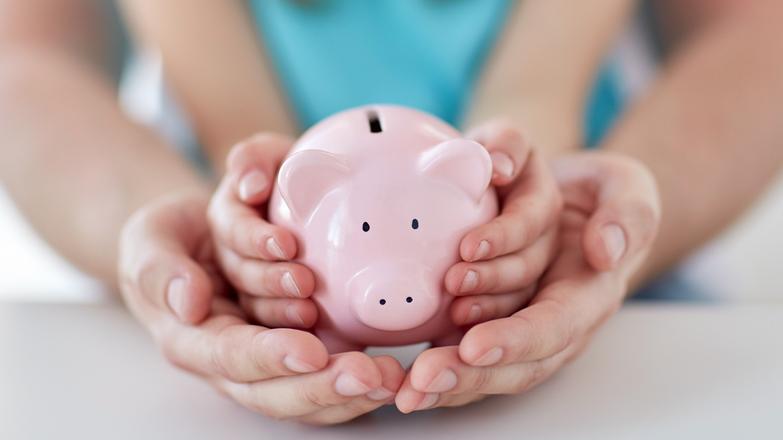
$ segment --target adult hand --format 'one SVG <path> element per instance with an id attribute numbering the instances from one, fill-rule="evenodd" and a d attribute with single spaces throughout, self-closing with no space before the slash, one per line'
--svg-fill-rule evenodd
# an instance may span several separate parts
<path id="1" fill-rule="evenodd" d="M 240 308 L 227 296 L 213 257 L 212 241 L 206 219 L 207 201 L 202 195 L 175 195 L 156 201 L 141 209 L 127 223 L 121 236 L 119 274 L 123 298 L 131 311 L 149 330 L 167 358 L 178 367 L 202 377 L 222 392 L 248 408 L 278 419 L 290 419 L 316 424 L 331 424 L 349 420 L 391 401 L 403 378 L 404 371 L 397 361 L 387 356 L 372 358 L 362 353 L 350 352 L 330 356 L 321 342 L 310 333 L 293 329 L 271 329 L 249 324 Z"/>
<path id="2" fill-rule="evenodd" d="M 509 317 L 478 324 L 468 331 L 458 346 L 428 349 L 417 358 L 396 398 L 397 407 L 404 412 L 438 407 L 463 405 L 493 394 L 521 393 L 544 381 L 585 348 L 596 329 L 619 308 L 627 293 L 627 284 L 648 253 L 655 236 L 660 216 L 660 204 L 654 179 L 643 165 L 631 159 L 599 152 L 575 154 L 556 161 L 553 166 L 566 202 L 560 223 L 560 251 L 530 305 Z"/>

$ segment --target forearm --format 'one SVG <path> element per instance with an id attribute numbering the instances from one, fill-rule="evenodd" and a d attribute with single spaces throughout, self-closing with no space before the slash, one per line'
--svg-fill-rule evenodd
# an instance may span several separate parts
<path id="1" fill-rule="evenodd" d="M 0 178 L 21 210 L 41 235 L 68 259 L 92 274 L 113 283 L 115 276 L 117 237 L 122 224 L 132 211 L 154 197 L 173 190 L 197 190 L 206 186 L 180 158 L 149 130 L 128 120 L 118 106 L 113 88 L 97 69 L 68 54 L 42 48 L 3 51 L 0 60 Z"/>
<path id="2" fill-rule="evenodd" d="M 706 29 L 674 58 L 650 93 L 618 126 L 606 143 L 605 148 L 634 156 L 646 163 L 657 177 L 662 199 L 663 216 L 658 240 L 634 284 L 638 285 L 666 269 L 730 224 L 762 191 L 779 170 L 783 161 L 783 124 L 780 119 L 783 109 L 783 48 L 780 30 L 781 8 L 772 3 L 737 13 Z"/>
<path id="3" fill-rule="evenodd" d="M 611 44 L 635 5 L 633 0 L 618 0 L 604 1 L 597 5 L 592 2 L 575 2 L 568 0 L 521 2 L 505 24 L 505 30 L 490 58 L 479 82 L 467 121 L 468 127 L 497 116 L 508 118 L 525 132 L 541 151 L 551 155 L 578 149 L 581 145 L 584 107 L 597 70 Z"/>
<path id="4" fill-rule="evenodd" d="M 221 174 L 228 151 L 236 143 L 258 132 L 265 131 L 294 135 L 297 131 L 270 61 L 263 55 L 264 49 L 255 33 L 246 2 L 234 0 L 217 2 L 209 1 L 171 0 L 163 2 L 152 0 L 124 0 L 120 3 L 138 45 L 159 50 L 163 58 L 166 78 L 189 117 L 208 157 L 217 173 Z M 206 35 L 204 29 L 210 29 Z"/>

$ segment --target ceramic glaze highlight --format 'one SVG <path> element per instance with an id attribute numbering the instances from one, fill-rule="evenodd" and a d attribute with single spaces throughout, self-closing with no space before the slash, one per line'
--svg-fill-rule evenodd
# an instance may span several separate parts
<path id="1" fill-rule="evenodd" d="M 497 199 L 490 183 L 492 168 L 488 153 L 479 143 L 461 138 L 456 130 L 434 116 L 398 106 L 376 105 L 348 110 L 330 117 L 308 130 L 295 145 L 281 167 L 269 207 L 270 221 L 287 228 L 297 236 L 299 248 L 298 260 L 313 270 L 316 276 L 316 290 L 312 297 L 319 309 L 319 319 L 314 330 L 332 352 L 361 349 L 368 345 L 402 345 L 426 341 L 451 341 L 461 333 L 452 323 L 448 312 L 451 296 L 444 292 L 443 278 L 447 269 L 458 261 L 458 244 L 467 231 L 488 221 L 497 214 Z"/>

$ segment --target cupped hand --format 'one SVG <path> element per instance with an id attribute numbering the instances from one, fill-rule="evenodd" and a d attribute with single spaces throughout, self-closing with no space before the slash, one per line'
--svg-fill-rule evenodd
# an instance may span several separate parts
<path id="1" fill-rule="evenodd" d="M 509 317 L 478 324 L 468 331 L 458 346 L 440 347 L 427 350 L 418 357 L 396 397 L 396 404 L 401 411 L 406 412 L 431 408 L 463 405 L 493 394 L 521 393 L 544 381 L 585 348 L 596 329 L 620 307 L 627 293 L 629 280 L 644 260 L 652 245 L 660 218 L 660 204 L 654 179 L 643 165 L 629 158 L 599 152 L 576 154 L 557 160 L 553 165 L 566 205 L 560 217 L 559 252 L 530 304 Z"/>
<path id="2" fill-rule="evenodd" d="M 480 143 L 489 151 L 493 166 L 492 184 L 498 189 L 501 213 L 491 221 L 468 232 L 460 242 L 460 261 L 449 269 L 445 277 L 445 285 L 448 292 L 457 297 L 451 306 L 452 320 L 458 325 L 470 325 L 510 315 L 529 302 L 535 290 L 535 285 L 554 257 L 557 243 L 557 224 L 562 205 L 562 198 L 555 179 L 545 161 L 518 129 L 503 120 L 494 120 L 480 126 L 467 135 Z"/>
<path id="3" fill-rule="evenodd" d="M 270 133 L 260 133 L 233 147 L 227 159 L 226 173 L 211 200 L 208 211 L 208 218 L 215 241 L 216 257 L 227 278 L 238 293 L 241 306 L 255 321 L 273 327 L 310 328 L 317 320 L 317 309 L 309 297 L 313 293 L 315 282 L 313 274 L 306 266 L 291 261 L 297 254 L 297 242 L 293 235 L 284 228 L 269 223 L 265 218 L 266 205 L 272 190 L 279 165 L 292 146 L 293 140 L 286 136 Z"/>
<path id="4" fill-rule="evenodd" d="M 207 380 L 217 389 L 248 408 L 275 418 L 296 420 L 314 424 L 332 424 L 352 419 L 391 401 L 404 377 L 404 371 L 397 361 L 387 356 L 372 358 L 363 353 L 349 352 L 330 356 L 321 342 L 310 333 L 293 329 L 273 329 L 249 324 L 240 307 L 228 297 L 214 258 L 213 245 L 206 218 L 207 202 L 205 196 L 179 194 L 158 200 L 141 209 L 129 219 L 122 232 L 119 261 L 119 279 L 124 300 L 137 319 L 148 328 L 165 355 L 172 363 Z"/>

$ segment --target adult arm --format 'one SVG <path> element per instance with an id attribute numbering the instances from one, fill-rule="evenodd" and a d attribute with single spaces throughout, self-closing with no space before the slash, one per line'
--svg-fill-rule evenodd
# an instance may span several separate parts
<path id="1" fill-rule="evenodd" d="M 763 190 L 780 169 L 783 159 L 783 125 L 779 116 L 783 113 L 783 33 L 780 26 L 783 15 L 783 5 L 774 1 L 741 2 L 718 15 L 675 54 L 650 92 L 619 124 L 603 148 L 638 158 L 648 166 L 657 178 L 662 199 L 663 215 L 658 239 L 635 281 L 637 285 L 671 266 L 730 224 Z"/>
<path id="2" fill-rule="evenodd" d="M 84 0 L 0 0 L 0 168 L 0 178 L 15 202 L 40 234 L 59 252 L 86 271 L 111 283 L 116 283 L 117 239 L 122 224 L 135 209 L 159 195 L 176 190 L 198 190 L 206 186 L 182 159 L 149 130 L 129 120 L 118 106 L 115 89 L 111 81 L 109 48 L 95 43 L 108 40 L 99 22 L 104 16 L 103 3 Z"/>

